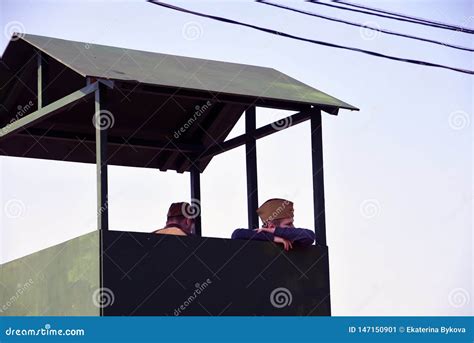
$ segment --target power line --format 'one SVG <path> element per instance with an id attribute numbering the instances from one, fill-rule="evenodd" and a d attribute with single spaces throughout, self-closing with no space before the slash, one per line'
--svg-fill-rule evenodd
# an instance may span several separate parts
<path id="1" fill-rule="evenodd" d="M 256 0 L 256 2 L 271 6 L 272 6 L 299 13 L 308 15 L 331 21 L 337 22 L 349 25 L 368 29 L 388 34 L 421 41 L 444 46 L 456 49 L 467 51 L 474 52 L 474 49 L 469 48 L 455 45 L 425 38 L 395 32 L 378 28 L 373 27 L 363 24 L 348 21 L 332 17 L 321 15 L 316 13 L 298 9 L 278 4 L 268 2 L 264 0 Z"/>
<path id="2" fill-rule="evenodd" d="M 413 64 L 435 67 L 454 71 L 467 74 L 474 74 L 474 71 L 470 70 L 443 65 L 429 62 L 410 59 L 387 55 L 372 51 L 351 47 L 344 46 L 327 42 L 296 36 L 283 32 L 254 25 L 241 22 L 226 18 L 193 11 L 172 5 L 160 2 L 157 0 L 147 0 L 147 2 L 163 7 L 190 14 L 227 23 L 251 28 L 275 35 L 320 45 L 358 52 L 370 55 Z"/>
<path id="3" fill-rule="evenodd" d="M 436 21 L 407 15 L 380 9 L 371 7 L 364 6 L 345 1 L 337 0 L 333 0 L 333 2 L 339 3 L 344 5 L 363 9 L 368 10 L 375 12 L 386 14 L 403 18 L 415 20 L 421 22 L 430 23 L 443 26 L 456 28 L 455 29 L 458 31 L 464 32 L 471 29 L 460 26 L 456 26 L 449 24 Z"/>
<path id="4" fill-rule="evenodd" d="M 406 22 L 438 28 L 474 34 L 474 30 L 467 28 L 444 23 L 438 22 L 431 20 L 410 16 L 392 12 L 385 11 L 369 7 L 343 1 L 331 0 L 332 4 L 324 2 L 317 0 L 305 0 L 317 5 L 321 5 L 354 12 L 366 14 L 374 16 L 396 20 Z M 362 10 L 358 9 L 350 8 L 343 6 L 336 5 L 333 3 L 342 4 L 351 7 L 362 8 L 367 10 Z"/>
<path id="5" fill-rule="evenodd" d="M 435 24 L 434 22 L 430 22 L 419 20 L 403 18 L 376 13 L 371 12 L 363 10 L 355 9 L 322 2 L 315 0 L 306 0 L 313 4 L 326 6 L 340 9 L 355 12 L 381 17 L 400 21 L 413 23 L 426 26 L 439 28 L 444 29 L 472 34 L 474 33 L 474 30 L 467 28 L 463 27 L 444 24 Z"/>

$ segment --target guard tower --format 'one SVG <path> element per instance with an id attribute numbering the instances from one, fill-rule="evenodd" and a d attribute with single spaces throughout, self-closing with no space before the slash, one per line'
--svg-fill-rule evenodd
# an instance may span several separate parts
<path id="1" fill-rule="evenodd" d="M 1 315 L 330 315 L 329 261 L 326 243 L 322 143 L 321 111 L 334 115 L 341 109 L 358 110 L 352 106 L 273 69 L 112 47 L 27 34 L 13 36 L 0 62 L 0 155 L 97 164 L 97 230 L 58 245 L 1 265 L 0 303 L 8 305 Z M 107 165 L 132 166 L 189 173 L 192 203 L 200 204 L 200 176 L 215 156 L 245 144 L 249 227 L 258 227 L 257 209 L 258 202 L 256 140 L 307 120 L 311 121 L 311 137 L 316 245 L 283 253 L 281 246 L 268 242 L 246 241 L 201 237 L 200 215 L 196 219 L 196 237 L 180 237 L 131 232 L 113 231 L 108 222 Z M 256 128 L 256 107 L 291 110 L 297 112 L 282 121 Z M 245 115 L 245 134 L 229 139 L 225 139 L 242 115 Z M 34 99 L 27 114 L 15 111 L 18 104 L 27 104 Z M 30 286 L 18 296 L 18 287 L 28 282 Z"/>

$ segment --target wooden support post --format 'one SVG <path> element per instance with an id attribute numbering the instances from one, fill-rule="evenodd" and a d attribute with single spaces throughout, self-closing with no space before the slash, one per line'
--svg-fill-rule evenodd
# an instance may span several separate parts
<path id="1" fill-rule="evenodd" d="M 193 206 L 193 210 L 197 210 L 197 217 L 193 220 L 195 220 L 195 234 L 200 237 L 202 236 L 201 217 L 201 201 L 200 178 L 200 172 L 198 168 L 194 165 L 192 165 L 190 173 L 191 195 L 191 206 Z"/>
<path id="2" fill-rule="evenodd" d="M 245 145 L 246 147 L 246 163 L 247 185 L 248 218 L 248 223 L 249 229 L 253 229 L 259 227 L 258 218 L 256 211 L 258 207 L 258 188 L 257 165 L 256 136 L 255 138 L 256 124 L 256 110 L 255 106 L 251 106 L 245 111 L 246 141 Z"/>
<path id="3" fill-rule="evenodd" d="M 108 180 L 107 157 L 107 142 L 108 130 L 111 125 L 107 124 L 113 122 L 113 116 L 107 109 L 107 88 L 104 84 L 100 83 L 95 93 L 95 106 L 94 123 L 96 134 L 96 156 L 97 178 L 97 207 L 98 229 L 101 230 L 108 230 Z"/>
<path id="4" fill-rule="evenodd" d="M 324 186 L 323 151 L 322 138 L 321 111 L 318 111 L 311 116 L 311 136 L 312 158 L 313 189 L 314 216 L 314 220 L 316 239 L 319 245 L 326 246 L 326 234 L 325 211 Z"/>
<path id="5" fill-rule="evenodd" d="M 48 70 L 48 66 L 42 52 L 38 50 L 37 53 L 37 108 L 38 110 L 42 108 L 48 104 L 48 102 L 45 96 L 45 90 L 47 86 L 47 79 L 49 75 Z"/>
<path id="6" fill-rule="evenodd" d="M 43 81 L 43 72 L 42 57 L 42 53 L 38 51 L 37 54 L 37 108 L 38 110 L 42 108 L 43 106 L 42 100 L 43 98 L 43 89 L 42 85 Z"/>

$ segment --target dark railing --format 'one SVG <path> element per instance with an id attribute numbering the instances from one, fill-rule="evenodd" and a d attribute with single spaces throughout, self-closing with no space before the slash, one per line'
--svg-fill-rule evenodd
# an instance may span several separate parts
<path id="1" fill-rule="evenodd" d="M 328 256 L 326 247 L 313 246 L 285 252 L 280 246 L 270 242 L 244 241 L 217 238 L 168 236 L 143 233 L 111 231 L 97 231 L 4 264 L 1 269 L 1 302 L 8 305 L 2 315 L 176 315 L 330 315 L 329 280 Z M 19 297 L 14 297 L 19 286 L 30 282 Z"/>

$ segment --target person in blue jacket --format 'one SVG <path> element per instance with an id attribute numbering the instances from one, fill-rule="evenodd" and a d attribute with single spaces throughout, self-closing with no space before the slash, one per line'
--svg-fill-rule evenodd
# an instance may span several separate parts
<path id="1" fill-rule="evenodd" d="M 315 241 L 315 233 L 310 230 L 302 228 L 295 228 L 294 223 L 294 210 L 292 201 L 284 199 L 274 198 L 266 201 L 256 210 L 263 223 L 262 227 L 254 230 L 244 229 L 238 229 L 233 232 L 232 239 L 254 240 L 271 241 L 284 245 L 284 249 L 287 251 L 293 248 L 293 246 L 311 246 Z"/>

